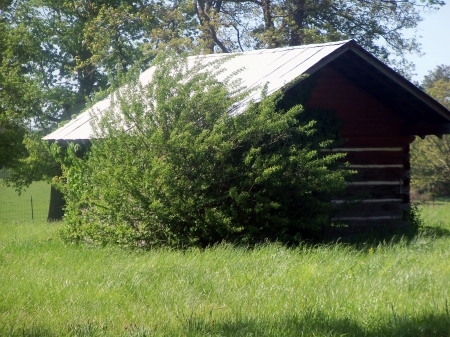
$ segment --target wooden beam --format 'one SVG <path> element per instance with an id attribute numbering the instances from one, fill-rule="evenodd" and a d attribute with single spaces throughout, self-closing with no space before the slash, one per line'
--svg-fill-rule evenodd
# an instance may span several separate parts
<path id="1" fill-rule="evenodd" d="M 402 218 L 400 215 L 398 216 L 368 216 L 356 217 L 352 216 L 344 217 L 334 217 L 330 220 L 335 221 L 353 221 L 382 220 L 398 220 Z"/>
<path id="2" fill-rule="evenodd" d="M 363 148 L 343 148 L 323 149 L 320 151 L 325 152 L 354 152 L 381 151 L 390 152 L 401 151 L 404 149 L 401 147 L 373 147 L 367 147 Z"/>

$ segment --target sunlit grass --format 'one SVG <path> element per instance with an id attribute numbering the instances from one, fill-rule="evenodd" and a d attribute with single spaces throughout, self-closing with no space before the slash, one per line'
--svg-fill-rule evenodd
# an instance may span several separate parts
<path id="1" fill-rule="evenodd" d="M 420 206 L 420 210 L 426 226 L 436 227 L 440 227 L 445 229 L 450 230 L 450 197 L 439 197 L 434 201 L 429 201 L 424 203 Z"/>
<path id="2" fill-rule="evenodd" d="M 45 182 L 35 182 L 26 190 L 19 195 L 14 188 L 5 186 L 2 179 L 0 179 L 0 224 L 23 221 L 30 221 L 34 218 L 34 221 L 46 221 L 49 207 L 50 191 L 50 185 Z"/>
<path id="3" fill-rule="evenodd" d="M 450 332 L 449 302 L 450 298 L 450 239 L 448 235 L 435 236 L 421 235 L 413 240 L 358 249 L 342 245 L 335 245 L 289 249 L 277 244 L 262 245 L 254 249 L 250 249 L 221 245 L 204 250 L 173 251 L 169 250 L 157 250 L 146 252 L 121 250 L 116 248 L 66 245 L 59 240 L 57 233 L 62 223 L 36 223 L 2 224 L 0 235 L 0 336 L 278 336 L 448 336 Z"/>
<path id="4" fill-rule="evenodd" d="M 426 225 L 416 238 L 377 245 L 360 245 L 356 248 L 344 245 L 327 245 L 289 249 L 277 244 L 262 245 L 253 249 L 221 245 L 204 250 L 177 251 L 160 249 L 146 252 L 122 250 L 114 247 L 75 246 L 64 244 L 57 235 L 63 223 L 30 222 L 15 220 L 0 222 L 0 336 L 292 336 L 450 336 L 450 200 L 441 198 L 432 203 L 419 206 Z"/>

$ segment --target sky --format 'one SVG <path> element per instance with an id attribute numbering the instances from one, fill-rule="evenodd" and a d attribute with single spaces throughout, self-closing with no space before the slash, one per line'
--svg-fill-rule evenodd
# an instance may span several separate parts
<path id="1" fill-rule="evenodd" d="M 439 64 L 450 65 L 450 1 L 446 1 L 448 2 L 438 11 L 434 13 L 424 15 L 424 20 L 418 24 L 417 35 L 422 36 L 419 41 L 422 45 L 422 51 L 425 55 L 421 57 L 414 55 L 407 56 L 407 59 L 416 65 L 416 71 L 417 75 L 412 78 L 415 81 L 422 82 L 425 75 L 427 75 L 429 71 L 434 69 Z"/>

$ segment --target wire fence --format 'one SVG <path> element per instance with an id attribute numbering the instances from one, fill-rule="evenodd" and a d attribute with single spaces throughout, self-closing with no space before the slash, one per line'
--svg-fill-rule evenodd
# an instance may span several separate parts
<path id="1" fill-rule="evenodd" d="M 18 193 L 11 187 L 4 186 L 0 178 L 0 222 L 35 221 L 46 221 L 48 213 L 50 196 L 50 185 L 45 182 L 35 182 L 25 191 L 18 195 Z"/>

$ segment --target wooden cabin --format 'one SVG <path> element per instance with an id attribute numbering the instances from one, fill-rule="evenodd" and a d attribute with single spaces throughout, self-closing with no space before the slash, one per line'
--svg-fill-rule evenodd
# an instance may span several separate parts
<path id="1" fill-rule="evenodd" d="M 341 129 L 344 144 L 332 151 L 348 153 L 346 157 L 352 169 L 359 171 L 348 186 L 344 197 L 332 201 L 338 204 L 344 204 L 350 199 L 357 201 L 355 205 L 345 208 L 334 218 L 346 223 L 353 229 L 372 227 L 402 219 L 405 211 L 410 207 L 410 145 L 417 135 L 421 137 L 433 134 L 439 136 L 450 133 L 449 111 L 399 75 L 383 64 L 355 43 L 350 41 L 349 50 L 320 68 L 316 86 L 306 107 L 332 109 L 336 110 L 343 123 Z"/>
<path id="2" fill-rule="evenodd" d="M 335 110 L 342 122 L 341 131 L 344 143 L 331 151 L 348 153 L 346 158 L 351 168 L 358 171 L 353 181 L 349 183 L 345 194 L 331 201 L 337 204 L 346 205 L 348 200 L 359 200 L 350 207 L 345 207 L 333 218 L 346 223 L 353 228 L 366 228 L 401 219 L 410 205 L 410 169 L 409 150 L 415 136 L 450 134 L 450 111 L 362 48 L 353 40 L 330 43 L 238 53 L 223 65 L 226 70 L 221 76 L 225 76 L 239 69 L 243 85 L 249 89 L 266 84 L 269 94 L 280 89 L 286 92 L 297 86 L 305 85 L 304 74 L 314 75 L 316 82 L 305 107 Z M 89 141 L 92 133 L 89 121 L 93 114 L 101 113 L 109 104 L 110 99 L 106 99 L 43 139 L 51 141 Z M 223 53 L 189 58 L 193 62 L 206 62 L 227 56 Z M 152 68 L 140 75 L 143 85 L 151 80 Z M 230 113 L 242 113 L 248 103 L 248 99 Z M 257 102 L 262 97 L 259 90 L 249 98 Z"/>

